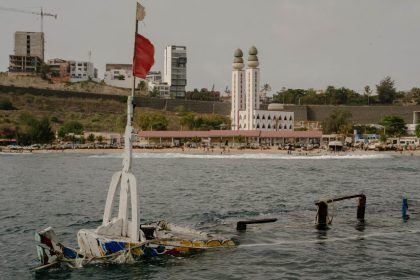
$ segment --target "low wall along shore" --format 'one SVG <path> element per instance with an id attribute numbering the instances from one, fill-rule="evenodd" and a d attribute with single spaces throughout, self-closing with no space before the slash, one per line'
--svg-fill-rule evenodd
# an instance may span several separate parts
<path id="1" fill-rule="evenodd" d="M 285 105 L 283 110 L 295 112 L 295 121 L 316 121 L 321 122 L 325 119 L 337 108 L 342 108 L 348 110 L 352 113 L 352 118 L 355 123 L 365 124 L 378 123 L 381 118 L 386 115 L 397 115 L 403 117 L 406 123 L 413 123 L 414 112 L 420 112 L 420 105 L 406 106 L 343 106 L 321 105 Z M 168 111 L 174 111 L 181 106 L 192 112 L 201 113 L 213 113 L 228 116 L 230 115 L 231 104 L 226 102 L 199 101 L 178 99 L 163 99 L 147 97 L 136 97 L 135 101 L 137 105 L 154 109 Z M 125 103 L 125 97 L 120 95 L 80 92 L 54 90 L 25 87 L 5 86 L 0 85 L 0 92 L 14 94 L 27 94 L 68 98 L 72 97 L 75 98 L 101 99 L 108 100 L 118 100 Z"/>

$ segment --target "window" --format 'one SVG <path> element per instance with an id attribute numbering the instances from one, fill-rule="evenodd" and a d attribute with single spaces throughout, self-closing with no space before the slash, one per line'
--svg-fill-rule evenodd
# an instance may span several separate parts
<path id="1" fill-rule="evenodd" d="M 265 115 L 263 115 L 262 118 L 262 120 L 265 120 Z"/>
<path id="2" fill-rule="evenodd" d="M 269 129 L 271 129 L 271 125 L 269 123 L 267 127 Z"/>
<path id="3" fill-rule="evenodd" d="M 265 125 L 263 123 L 262 128 L 263 129 L 265 129 Z"/>
<path id="4" fill-rule="evenodd" d="M 259 129 L 260 128 L 259 125 L 258 123 L 256 128 Z"/>

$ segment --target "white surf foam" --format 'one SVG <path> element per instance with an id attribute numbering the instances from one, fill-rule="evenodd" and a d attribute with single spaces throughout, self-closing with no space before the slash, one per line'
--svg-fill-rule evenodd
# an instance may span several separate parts
<path id="1" fill-rule="evenodd" d="M 346 159 L 379 159 L 392 158 L 392 155 L 382 154 L 378 154 L 362 155 L 354 154 L 332 155 L 291 155 L 279 154 L 257 153 L 235 154 L 221 154 L 209 153 L 205 154 L 181 153 L 134 153 L 133 156 L 134 158 L 157 159 L 183 159 L 181 158 L 190 159 L 269 159 L 292 160 L 326 160 L 335 159 L 339 160 Z M 88 157 L 92 158 L 122 158 L 122 154 L 107 154 L 103 155 L 92 155 Z"/>

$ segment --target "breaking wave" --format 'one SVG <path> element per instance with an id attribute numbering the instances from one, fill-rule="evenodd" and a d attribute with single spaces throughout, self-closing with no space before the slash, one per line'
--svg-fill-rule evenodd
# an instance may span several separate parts
<path id="1" fill-rule="evenodd" d="M 392 155 L 384 154 L 373 154 L 366 155 L 354 154 L 332 155 L 294 155 L 280 154 L 258 153 L 234 154 L 217 154 L 209 153 L 205 154 L 181 153 L 134 153 L 133 156 L 134 158 L 159 159 L 183 159 L 181 158 L 190 159 L 276 159 L 299 160 L 319 160 L 342 159 L 379 159 L 392 158 Z M 89 158 L 122 158 L 122 154 L 108 154 L 106 155 L 90 155 Z"/>

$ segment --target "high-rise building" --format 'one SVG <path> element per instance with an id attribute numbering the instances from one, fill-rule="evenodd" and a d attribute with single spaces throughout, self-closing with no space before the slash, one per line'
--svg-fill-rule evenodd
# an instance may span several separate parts
<path id="1" fill-rule="evenodd" d="M 185 46 L 178 46 L 170 45 L 165 48 L 164 55 L 164 82 L 170 86 L 170 93 L 172 97 L 177 98 L 185 98 L 185 90 L 187 83 L 187 50 Z"/>
<path id="2" fill-rule="evenodd" d="M 44 32 L 23 32 L 17 31 L 19 32 L 15 32 L 15 47 L 14 51 L 16 56 L 34 56 L 39 57 L 43 62 L 44 58 Z"/>
<path id="3" fill-rule="evenodd" d="M 41 71 L 41 66 L 44 60 L 44 32 L 23 32 L 19 31 L 15 33 L 15 40 L 14 55 L 10 55 L 9 59 L 9 72 L 17 72 L 36 73 Z"/>
<path id="4" fill-rule="evenodd" d="M 264 130 L 279 131 L 283 130 L 290 131 L 294 129 L 294 112 L 267 110 L 260 110 L 260 103 L 259 93 L 260 85 L 260 73 L 258 55 L 258 50 L 254 47 L 250 47 L 247 65 L 247 69 L 243 70 L 244 65 L 243 60 L 243 54 L 241 50 L 237 49 L 234 54 L 232 74 L 232 105 L 231 110 L 232 130 Z"/>

